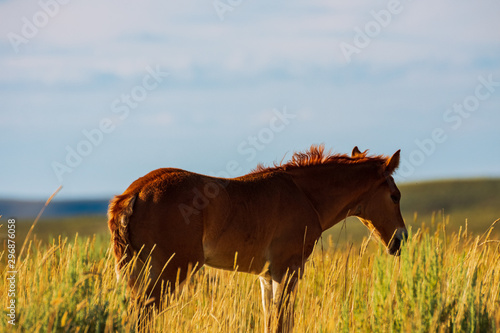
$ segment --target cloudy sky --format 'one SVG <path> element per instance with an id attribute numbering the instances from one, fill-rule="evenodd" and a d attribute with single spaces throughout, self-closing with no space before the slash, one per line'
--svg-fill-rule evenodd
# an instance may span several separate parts
<path id="1" fill-rule="evenodd" d="M 396 179 L 401 183 L 440 178 L 500 176 L 500 2 L 491 0 L 355 1 L 320 0 L 302 1 L 209 0 L 191 1 L 2 0 L 0 10 L 0 197 L 32 199 L 48 197 L 61 183 L 64 187 L 59 198 L 107 197 L 122 192 L 133 180 L 158 167 L 176 167 L 207 174 L 234 176 L 245 174 L 259 163 L 269 164 L 313 144 L 323 143 L 336 152 L 349 153 L 355 145 L 376 154 L 391 154 L 402 148 L 403 163 Z"/>

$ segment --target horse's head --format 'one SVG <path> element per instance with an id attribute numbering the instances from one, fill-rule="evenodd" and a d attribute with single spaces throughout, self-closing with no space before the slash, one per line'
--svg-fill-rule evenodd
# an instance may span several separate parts
<path id="1" fill-rule="evenodd" d="M 393 255 L 398 255 L 402 241 L 406 241 L 408 234 L 400 210 L 400 204 L 401 194 L 394 181 L 392 174 L 398 167 L 400 159 L 400 151 L 397 151 L 392 157 L 387 159 L 385 163 L 381 166 L 377 173 L 378 178 L 368 192 L 363 195 L 356 209 L 355 215 L 372 231 L 376 233 L 387 248 L 389 253 Z M 355 148 L 353 155 L 359 150 Z"/>

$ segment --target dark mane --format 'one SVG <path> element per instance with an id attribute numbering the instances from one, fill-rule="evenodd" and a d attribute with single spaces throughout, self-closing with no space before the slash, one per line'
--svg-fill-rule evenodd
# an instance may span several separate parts
<path id="1" fill-rule="evenodd" d="M 287 163 L 274 163 L 274 165 L 270 167 L 266 167 L 259 163 L 256 168 L 250 172 L 253 174 L 276 171 L 282 171 L 304 167 L 317 165 L 334 164 L 354 164 L 366 162 L 385 163 L 388 158 L 382 155 L 372 156 L 367 156 L 368 151 L 351 156 L 344 154 L 332 154 L 331 151 L 325 152 L 324 144 L 319 145 L 312 145 L 308 151 L 302 152 L 295 152 Z"/>

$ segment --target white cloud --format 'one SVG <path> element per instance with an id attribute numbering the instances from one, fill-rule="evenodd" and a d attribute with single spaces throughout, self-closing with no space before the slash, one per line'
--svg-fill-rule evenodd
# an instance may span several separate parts
<path id="1" fill-rule="evenodd" d="M 9 71 L 27 79 L 32 75 L 46 82 L 85 80 L 93 73 L 109 73 L 122 78 L 140 74 L 146 65 L 159 64 L 188 79 L 192 78 L 197 69 L 214 72 L 221 76 L 234 75 L 261 75 L 278 67 L 286 68 L 292 75 L 299 76 L 312 67 L 329 69 L 347 65 L 339 46 L 341 42 L 352 43 L 355 36 L 355 27 L 364 28 L 365 24 L 373 19 L 370 12 L 387 8 L 387 0 L 368 4 L 363 1 L 314 1 L 307 4 L 295 1 L 279 6 L 270 6 L 264 13 L 257 13 L 258 5 L 247 3 L 235 9 L 230 20 L 220 22 L 213 8 L 205 2 L 162 2 L 151 0 L 124 4 L 117 1 L 73 1 L 61 7 L 58 13 L 30 42 L 30 53 L 24 53 L 22 44 L 20 54 L 6 53 L 0 68 L 4 73 Z M 433 62 L 438 61 L 460 64 L 468 62 L 500 42 L 500 24 L 492 7 L 500 8 L 500 4 L 484 1 L 470 2 L 449 0 L 437 3 L 429 0 L 418 2 L 401 1 L 403 10 L 372 41 L 370 45 L 353 56 L 354 61 L 375 66 L 403 66 L 419 61 Z M 31 17 L 41 6 L 26 6 L 24 2 L 7 1 L 0 5 L 5 21 L 1 35 L 4 42 L 9 43 L 5 35 L 10 31 L 20 31 L 22 17 Z M 30 73 L 18 70 L 21 68 L 30 69 Z"/>

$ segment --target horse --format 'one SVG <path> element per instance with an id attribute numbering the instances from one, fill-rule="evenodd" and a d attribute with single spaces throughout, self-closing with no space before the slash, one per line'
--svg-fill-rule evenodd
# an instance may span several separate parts
<path id="1" fill-rule="evenodd" d="M 134 298 L 142 292 L 157 309 L 162 303 L 162 297 L 182 287 L 183 282 L 204 265 L 227 270 L 259 274 L 265 319 L 265 332 L 269 331 L 272 316 L 277 333 L 291 331 L 293 326 L 293 293 L 299 280 L 303 275 L 305 263 L 323 232 L 350 216 L 357 216 L 386 247 L 389 254 L 399 255 L 401 245 L 408 235 L 400 210 L 401 195 L 392 176 L 400 162 L 400 150 L 391 156 L 371 156 L 355 147 L 350 156 L 325 152 L 325 145 L 314 145 L 307 151 L 294 153 L 290 161 L 266 167 L 260 164 L 249 174 L 235 178 L 217 178 L 172 168 L 157 169 L 136 180 L 120 195 L 114 197 L 109 203 L 108 220 L 118 277 L 134 260 L 134 264 L 127 275 L 128 287 Z M 139 283 L 140 276 L 146 271 L 148 276 L 147 283 Z"/>

